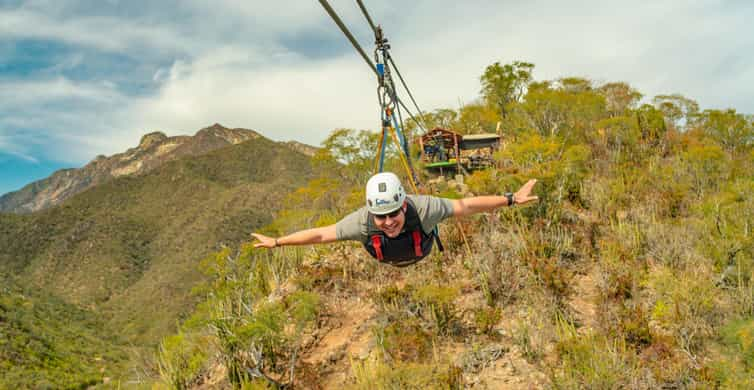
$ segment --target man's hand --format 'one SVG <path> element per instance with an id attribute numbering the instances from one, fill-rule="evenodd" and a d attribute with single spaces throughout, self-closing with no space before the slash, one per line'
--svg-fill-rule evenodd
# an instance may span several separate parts
<path id="1" fill-rule="evenodd" d="M 260 242 L 253 244 L 254 248 L 261 248 L 259 247 L 268 248 L 274 248 L 277 246 L 276 239 L 261 234 L 255 233 L 251 233 L 251 236 L 260 241 Z"/>
<path id="2" fill-rule="evenodd" d="M 520 188 L 514 195 L 515 200 L 515 204 L 524 204 L 533 201 L 538 201 L 538 196 L 532 196 L 531 193 L 533 187 L 537 181 L 536 179 L 531 179 Z"/>

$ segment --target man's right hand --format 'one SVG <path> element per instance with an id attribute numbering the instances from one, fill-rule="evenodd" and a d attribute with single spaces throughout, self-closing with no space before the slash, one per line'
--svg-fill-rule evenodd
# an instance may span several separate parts
<path id="1" fill-rule="evenodd" d="M 275 238 L 272 238 L 261 234 L 255 233 L 251 233 L 251 236 L 258 240 L 259 240 L 259 242 L 254 244 L 254 248 L 261 248 L 259 247 L 268 248 L 274 248 L 277 246 Z"/>

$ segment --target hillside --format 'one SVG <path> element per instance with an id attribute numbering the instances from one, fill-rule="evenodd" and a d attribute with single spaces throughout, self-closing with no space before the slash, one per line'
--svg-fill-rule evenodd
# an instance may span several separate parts
<path id="1" fill-rule="evenodd" d="M 6 280 L 0 292 L 0 369 L 0 388 L 83 388 L 107 381 L 126 371 L 128 356 L 126 347 L 117 334 L 106 327 L 96 314 L 65 302 L 52 296 L 42 294 L 30 289 L 24 289 Z"/>
<path id="2" fill-rule="evenodd" d="M 261 137 L 256 131 L 244 129 L 228 129 L 218 123 L 197 132 L 194 136 L 183 136 L 167 137 L 163 132 L 153 132 L 143 136 L 138 146 L 108 157 L 100 155 L 82 168 L 64 169 L 56 172 L 47 178 L 28 184 L 18 191 L 5 194 L 0 197 L 0 212 L 23 213 L 37 211 L 57 205 L 76 194 L 119 177 L 142 174 L 150 171 L 169 161 L 182 157 L 201 155 L 220 148 Z M 292 149 L 304 152 L 310 146 L 291 142 L 289 144 Z"/>
<path id="3" fill-rule="evenodd" d="M 505 193 L 536 177 L 538 202 L 442 222 L 439 232 L 446 248 L 407 268 L 395 268 L 373 261 L 358 243 L 346 242 L 265 250 L 248 245 L 248 233 L 255 231 L 277 237 L 306 227 L 330 225 L 364 203 L 363 186 L 373 167 L 378 135 L 370 131 L 334 130 L 311 160 L 296 143 L 280 144 L 261 137 L 193 157 L 176 159 L 146 173 L 121 177 L 81 192 L 56 207 L 30 214 L 0 214 L 0 263 L 3 275 L 18 275 L 18 282 L 37 290 L 33 297 L 6 289 L 0 311 L 0 328 L 22 342 L 0 346 L 0 363 L 17 370 L 8 387 L 25 385 L 24 375 L 43 367 L 36 352 L 65 357 L 51 371 L 70 366 L 74 383 L 105 384 L 85 366 L 91 350 L 65 347 L 76 333 L 89 338 L 89 331 L 60 332 L 35 325 L 38 317 L 62 318 L 103 332 L 93 348 L 107 352 L 114 371 L 121 366 L 119 354 L 125 342 L 142 354 L 115 377 L 134 385 L 153 388 L 462 389 L 532 388 L 645 389 L 668 388 L 753 388 L 754 381 L 754 247 L 754 117 L 729 110 L 699 109 L 697 102 L 679 95 L 661 95 L 644 104 L 640 93 L 622 81 L 600 84 L 583 78 L 531 81 L 532 64 L 517 62 L 508 66 L 491 65 L 481 79 L 483 98 L 455 110 L 443 109 L 424 115 L 427 126 L 442 124 L 465 135 L 501 129 L 504 144 L 494 154 L 499 164 L 463 177 L 463 182 L 423 175 L 424 191 L 447 198 Z M 386 170 L 403 173 L 403 167 L 395 155 L 388 155 Z M 31 350 L 21 345 L 39 339 Z"/>
<path id="4" fill-rule="evenodd" d="M 407 268 L 395 268 L 373 261 L 357 243 L 341 242 L 304 248 L 244 249 L 218 252 L 201 262 L 209 281 L 196 290 L 205 298 L 176 334 L 165 338 L 156 356 L 161 376 L 153 378 L 158 387 L 221 388 L 285 386 L 310 389 L 346 388 L 355 389 L 563 388 L 567 389 L 750 388 L 754 385 L 754 242 L 751 226 L 754 214 L 754 118 L 731 110 L 700 109 L 694 101 L 679 95 L 661 95 L 642 105 L 642 95 L 625 83 L 598 84 L 580 77 L 531 82 L 531 64 L 515 63 L 511 66 L 492 65 L 482 78 L 484 98 L 457 110 L 438 110 L 424 117 L 429 127 L 440 122 L 464 134 L 489 131 L 499 122 L 505 144 L 495 153 L 499 165 L 469 175 L 460 183 L 440 178 L 425 187 L 427 192 L 449 198 L 514 191 L 531 178 L 539 179 L 534 191 L 541 201 L 442 223 L 440 231 L 446 250 Z M 340 129 L 324 141 L 316 178 L 290 195 L 275 221 L 262 230 L 275 237 L 308 226 L 330 224 L 363 203 L 363 185 L 374 161 L 365 147 L 377 145 L 375 133 Z M 403 166 L 393 158 L 385 169 L 402 173 Z"/>
<path id="5" fill-rule="evenodd" d="M 273 213 L 287 193 L 304 184 L 311 173 L 310 158 L 260 136 L 245 142 L 221 148 L 203 155 L 175 159 L 143 174 L 120 177 L 93 187 L 72 197 L 59 206 L 27 215 L 3 215 L 0 219 L 0 273 L 16 275 L 24 285 L 36 286 L 70 303 L 82 306 L 101 315 L 111 329 L 117 329 L 125 338 L 149 345 L 174 326 L 181 313 L 192 306 L 191 288 L 201 279 L 196 263 L 207 254 L 224 246 L 234 246 L 247 238 L 249 232 L 270 222 Z"/>

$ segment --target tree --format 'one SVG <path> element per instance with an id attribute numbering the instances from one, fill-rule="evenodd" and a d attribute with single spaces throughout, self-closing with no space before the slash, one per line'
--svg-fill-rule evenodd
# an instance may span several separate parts
<path id="1" fill-rule="evenodd" d="M 699 112 L 699 106 L 697 102 L 691 99 L 685 97 L 679 94 L 674 94 L 670 95 L 658 95 L 654 97 L 653 102 L 658 109 L 663 112 L 669 124 L 671 124 L 675 127 L 679 127 L 681 120 L 684 120 L 682 127 L 687 128 L 692 124 L 693 124 Z"/>
<path id="2" fill-rule="evenodd" d="M 579 93 L 591 91 L 593 90 L 592 83 L 590 80 L 578 77 L 565 77 L 558 80 L 560 88 L 559 89 L 566 92 L 575 93 Z"/>
<path id="3" fill-rule="evenodd" d="M 431 112 L 426 112 L 421 115 L 416 115 L 417 119 L 420 119 L 419 123 L 411 119 L 406 120 L 406 134 L 409 135 L 416 136 L 416 130 L 420 125 L 426 128 L 426 130 L 431 130 L 437 127 L 448 129 L 452 129 L 455 125 L 459 113 L 452 109 L 445 108 L 441 108 Z"/>
<path id="4" fill-rule="evenodd" d="M 506 118 L 508 113 L 507 107 L 510 103 L 520 101 L 526 91 L 527 87 L 532 80 L 532 73 L 534 65 L 526 62 L 516 61 L 511 64 L 501 65 L 498 61 L 487 67 L 480 79 L 482 84 L 481 92 L 487 103 L 495 107 L 499 111 L 502 118 Z"/>
<path id="5" fill-rule="evenodd" d="M 611 112 L 614 115 L 622 115 L 626 110 L 635 108 L 637 104 L 643 95 L 626 83 L 622 82 L 612 82 L 600 86 L 597 90 L 606 100 L 607 110 Z"/>
<path id="6" fill-rule="evenodd" d="M 460 114 L 453 127 L 455 130 L 463 134 L 471 134 L 483 132 L 494 132 L 498 119 L 497 114 L 493 108 L 488 105 L 477 103 L 471 103 L 463 106 L 460 110 Z"/>
<path id="7" fill-rule="evenodd" d="M 701 127 L 705 133 L 721 144 L 725 150 L 733 154 L 743 151 L 749 150 L 754 144 L 754 121 L 741 114 L 737 113 L 733 108 L 726 110 L 705 110 L 700 116 Z"/>
<path id="8" fill-rule="evenodd" d="M 358 131 L 351 129 L 335 129 L 322 143 L 322 148 L 315 154 L 314 158 L 319 167 L 320 172 L 330 172 L 335 173 L 342 179 L 355 182 L 361 182 L 367 177 L 373 168 L 374 160 L 377 155 L 380 133 L 364 130 Z M 393 153 L 392 148 L 388 148 L 386 152 L 389 156 Z"/>
<path id="9" fill-rule="evenodd" d="M 560 136 L 569 143 L 583 141 L 595 130 L 594 124 L 605 116 L 605 98 L 592 90 L 587 80 L 575 78 L 560 79 L 557 85 L 549 82 L 532 83 L 523 101 L 519 106 L 530 127 L 537 130 L 543 137 Z"/>
<path id="10" fill-rule="evenodd" d="M 652 105 L 645 104 L 635 110 L 635 112 L 637 123 L 641 131 L 642 140 L 651 144 L 657 144 L 667 134 L 667 127 L 665 122 L 663 113 Z"/>
<path id="11" fill-rule="evenodd" d="M 457 112 L 451 109 L 438 109 L 432 114 L 434 125 L 447 129 L 452 128 L 454 123 L 457 118 L 458 114 Z"/>

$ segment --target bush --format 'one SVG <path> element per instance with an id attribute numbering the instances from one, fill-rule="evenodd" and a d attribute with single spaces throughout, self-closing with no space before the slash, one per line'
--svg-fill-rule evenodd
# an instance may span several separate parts
<path id="1" fill-rule="evenodd" d="M 544 355 L 544 347 L 547 340 L 544 339 L 542 331 L 540 332 L 542 324 L 533 324 L 525 320 L 517 321 L 517 326 L 513 329 L 513 341 L 520 349 L 526 360 L 533 364 L 539 361 Z"/>
<path id="2" fill-rule="evenodd" d="M 580 335 L 572 324 L 561 320 L 558 325 L 558 340 L 556 346 L 556 350 L 560 359 L 559 366 L 554 368 L 551 374 L 551 380 L 554 388 L 563 389 L 581 388 L 592 389 L 652 388 L 653 386 L 649 380 L 643 382 L 638 360 L 622 341 L 610 341 L 606 336 L 591 332 Z"/>
<path id="3" fill-rule="evenodd" d="M 385 390 L 404 389 L 463 389 L 463 382 L 460 368 L 440 363 L 431 364 L 401 363 L 387 364 L 378 359 L 370 361 L 360 362 L 352 362 L 352 373 L 354 380 L 353 389 Z"/>
<path id="4" fill-rule="evenodd" d="M 160 376 L 171 388 L 178 389 L 188 389 L 200 375 L 206 367 L 207 363 L 207 356 L 206 351 L 208 345 L 206 339 L 197 335 L 190 335 L 180 332 L 178 334 L 164 338 L 159 347 L 158 358 L 158 364 Z"/>
<path id="5" fill-rule="evenodd" d="M 374 328 L 373 332 L 376 340 L 381 350 L 387 357 L 400 361 L 415 361 L 413 362 L 426 361 L 429 359 L 433 344 L 432 335 L 424 329 L 416 318 L 412 317 L 390 319 L 388 324 Z"/>
<path id="6" fill-rule="evenodd" d="M 500 320 L 502 316 L 502 312 L 500 308 L 494 307 L 482 307 L 484 308 L 479 308 L 474 311 L 474 322 L 478 333 L 485 334 L 490 334 L 494 329 L 494 328 Z"/>
<path id="7" fill-rule="evenodd" d="M 469 262 L 471 269 L 474 273 L 483 293 L 488 306 L 506 305 L 515 301 L 519 292 L 523 290 L 531 277 L 530 270 L 525 264 L 522 258 L 520 246 L 522 242 L 515 233 L 504 234 L 498 231 L 492 231 L 488 233 L 489 239 L 484 241 L 485 248 L 478 244 Z"/>
<path id="8" fill-rule="evenodd" d="M 469 190 L 475 194 L 498 194 L 504 192 L 498 177 L 498 171 L 495 169 L 489 168 L 491 169 L 475 170 L 470 176 L 465 179 L 465 182 L 468 186 Z"/>
<path id="9" fill-rule="evenodd" d="M 650 271 L 647 283 L 651 297 L 650 301 L 652 305 L 650 329 L 659 338 L 666 334 L 672 335 L 678 347 L 691 355 L 698 352 L 704 339 L 714 334 L 714 327 L 719 324 L 722 313 L 719 299 L 721 295 L 714 282 L 713 277 L 709 270 L 699 266 L 687 270 L 677 271 L 661 266 Z"/>
<path id="10" fill-rule="evenodd" d="M 413 299 L 419 304 L 423 316 L 431 320 L 437 334 L 448 334 L 453 321 L 456 320 L 456 310 L 453 302 L 459 294 L 459 290 L 454 287 L 447 287 L 435 285 L 428 285 L 417 288 L 413 293 Z"/>
<path id="11" fill-rule="evenodd" d="M 733 321 L 721 329 L 722 342 L 724 347 L 723 354 L 718 360 L 711 364 L 712 375 L 716 383 L 714 384 L 721 388 L 732 389 L 749 389 L 754 387 L 754 319 L 749 318 L 740 320 Z"/>

